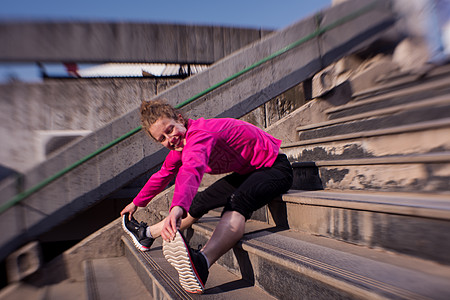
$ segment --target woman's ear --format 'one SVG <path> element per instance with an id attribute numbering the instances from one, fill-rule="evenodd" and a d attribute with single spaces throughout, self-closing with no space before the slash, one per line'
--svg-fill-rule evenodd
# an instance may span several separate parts
<path id="1" fill-rule="evenodd" d="M 185 121 L 181 114 L 178 114 L 178 118 L 177 121 L 182 124 L 185 124 Z"/>

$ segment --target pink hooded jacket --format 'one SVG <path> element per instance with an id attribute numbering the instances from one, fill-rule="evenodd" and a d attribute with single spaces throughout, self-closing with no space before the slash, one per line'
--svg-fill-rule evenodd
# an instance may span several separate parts
<path id="1" fill-rule="evenodd" d="M 201 118 L 197 120 L 188 120 L 186 135 L 186 143 L 182 151 L 170 151 L 163 164 L 161 169 L 151 177 L 132 202 L 137 206 L 144 207 L 169 184 L 176 175 L 174 194 L 171 207 L 180 206 L 187 212 L 198 189 L 204 173 L 219 174 L 234 172 L 245 174 L 264 167 L 271 167 L 276 159 L 282 142 L 255 126 L 243 121 L 229 118 L 217 119 L 205 119 Z"/>

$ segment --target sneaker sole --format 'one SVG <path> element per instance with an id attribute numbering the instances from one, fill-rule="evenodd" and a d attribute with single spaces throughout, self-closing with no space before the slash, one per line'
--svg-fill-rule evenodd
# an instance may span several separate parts
<path id="1" fill-rule="evenodd" d="M 122 227 L 127 234 L 132 238 L 133 242 L 137 249 L 144 252 L 148 251 L 151 249 L 148 247 L 146 247 L 139 243 L 139 242 L 136 238 L 134 234 L 130 231 L 128 229 L 125 224 L 125 220 L 126 216 L 123 216 L 122 221 Z"/>
<path id="2" fill-rule="evenodd" d="M 177 232 L 174 241 L 169 242 L 163 241 L 163 253 L 167 261 L 178 271 L 180 284 L 186 291 L 190 293 L 201 294 L 204 292 L 204 286 L 198 276 L 194 266 L 190 257 L 189 251 L 185 242 L 178 231 Z"/>

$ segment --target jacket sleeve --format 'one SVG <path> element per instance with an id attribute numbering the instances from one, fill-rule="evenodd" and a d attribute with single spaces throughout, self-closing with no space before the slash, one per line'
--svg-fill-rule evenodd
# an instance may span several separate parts
<path id="1" fill-rule="evenodd" d="M 160 170 L 151 176 L 150 178 L 135 198 L 134 197 L 133 203 L 137 206 L 141 207 L 145 207 L 154 197 L 164 190 L 177 173 L 181 165 L 181 153 L 175 151 L 171 151 L 166 158 Z"/>
<path id="2" fill-rule="evenodd" d="M 175 183 L 175 190 L 170 210 L 175 206 L 180 206 L 187 212 L 188 212 L 193 199 L 200 185 L 203 176 L 207 169 L 211 151 L 213 148 L 215 140 L 211 134 L 203 132 L 197 132 L 192 134 L 192 135 L 183 149 L 182 158 L 182 165 L 179 170 Z"/>

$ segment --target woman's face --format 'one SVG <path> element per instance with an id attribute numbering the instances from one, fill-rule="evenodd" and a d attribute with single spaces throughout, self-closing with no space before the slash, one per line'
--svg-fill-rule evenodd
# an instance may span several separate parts
<path id="1" fill-rule="evenodd" d="M 160 143 L 169 150 L 182 151 L 185 144 L 186 144 L 185 135 L 187 130 L 184 124 L 184 120 L 180 114 L 177 120 L 172 118 L 164 117 L 160 117 L 155 123 L 150 126 L 149 131 L 152 136 Z"/>

